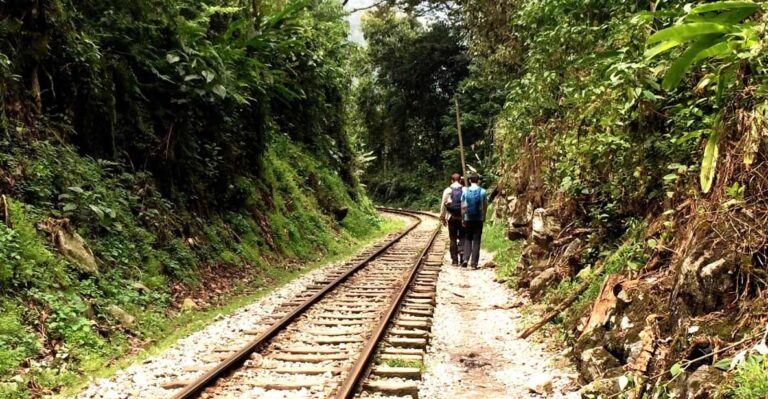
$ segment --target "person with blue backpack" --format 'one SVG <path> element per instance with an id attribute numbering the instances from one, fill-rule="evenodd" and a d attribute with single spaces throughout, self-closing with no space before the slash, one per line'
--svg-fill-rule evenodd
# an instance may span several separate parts
<path id="1" fill-rule="evenodd" d="M 462 261 L 464 229 L 461 217 L 461 199 L 464 188 L 461 182 L 461 177 L 458 173 L 454 173 L 451 178 L 451 185 L 444 190 L 442 195 L 440 219 L 444 226 L 448 226 L 450 245 L 450 254 L 453 266 L 459 265 Z"/>
<path id="2" fill-rule="evenodd" d="M 469 177 L 470 185 L 462 194 L 461 205 L 462 203 L 461 211 L 464 230 L 464 258 L 461 266 L 465 267 L 469 264 L 473 269 L 478 267 L 483 226 L 488 206 L 488 202 L 486 190 L 479 186 L 479 177 L 476 173 Z"/>

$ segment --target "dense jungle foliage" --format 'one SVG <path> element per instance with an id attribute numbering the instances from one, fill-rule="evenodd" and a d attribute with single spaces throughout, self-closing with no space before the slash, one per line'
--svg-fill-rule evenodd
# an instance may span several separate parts
<path id="1" fill-rule="evenodd" d="M 510 231 L 530 231 L 532 210 L 546 207 L 564 228 L 553 243 L 577 243 L 569 247 L 527 245 L 517 269 L 540 261 L 542 269 L 555 265 L 556 287 L 543 300 L 558 305 L 586 280 L 589 289 L 556 321 L 566 339 L 580 352 L 603 345 L 628 368 L 632 341 L 640 329 L 608 331 L 602 336 L 580 336 L 585 320 L 608 275 L 620 275 L 653 297 L 641 315 L 663 314 L 657 330 L 671 341 L 661 345 L 645 375 L 638 373 L 611 397 L 680 397 L 679 386 L 701 365 L 756 343 L 752 328 L 760 328 L 766 320 L 749 310 L 764 307 L 768 213 L 766 169 L 768 77 L 766 73 L 766 3 L 753 1 L 519 0 L 387 0 L 366 17 L 367 57 L 356 109 L 370 119 L 360 137 L 385 158 L 376 160 L 365 180 L 375 198 L 436 208 L 439 191 L 453 171 L 458 170 L 452 96 L 461 104 L 469 164 L 479 170 L 497 198 L 497 216 L 506 218 Z M 418 52 L 418 60 L 410 59 L 415 39 L 427 40 L 432 29 L 448 29 L 441 39 L 455 41 L 455 55 L 464 61 L 447 90 L 419 74 L 418 65 L 446 59 L 441 52 Z M 741 398 L 764 397 L 768 374 L 760 354 L 729 375 L 737 380 L 721 386 L 723 395 Z M 423 109 L 397 109 L 397 103 L 439 93 L 433 125 L 416 115 Z M 750 337 L 729 352 L 703 348 L 703 340 L 734 342 L 743 337 Z M 398 159 L 409 159 L 416 153 L 439 158 L 422 165 L 398 166 Z M 427 86 L 414 93 L 396 77 L 401 73 Z M 701 336 L 687 334 L 682 326 L 703 323 Z M 416 119 L 392 132 L 389 121 Z M 379 60 L 380 54 L 390 54 L 398 68 Z M 691 353 L 705 353 L 705 361 L 691 362 Z M 568 255 L 574 257 L 564 264 L 556 264 Z M 646 378 L 656 385 L 649 391 Z"/>
<path id="2" fill-rule="evenodd" d="M 689 375 L 708 367 L 730 370 L 719 394 L 737 398 L 765 398 L 768 378 L 759 328 L 765 324 L 768 227 L 768 80 L 766 76 L 766 3 L 753 1 L 523 0 L 381 0 L 363 16 L 364 47 L 349 44 L 342 2 L 337 0 L 37 0 L 0 0 L 0 330 L 0 397 L 26 397 L 54 392 L 168 328 L 165 320 L 190 286 L 203 285 L 218 270 L 270 281 L 286 270 L 270 264 L 279 257 L 308 259 L 323 251 L 338 252 L 355 238 L 370 233 L 377 223 L 364 189 L 381 202 L 434 208 L 450 174 L 460 170 L 455 108 L 457 101 L 469 168 L 480 172 L 496 201 L 496 213 L 507 229 L 530 232 L 534 208 L 545 208 L 562 229 L 550 242 L 507 243 L 497 225 L 490 232 L 492 247 L 507 250 L 497 262 L 510 279 L 531 284 L 525 273 L 556 268 L 551 287 L 538 298 L 553 305 L 587 287 L 554 324 L 574 348 L 577 363 L 582 352 L 601 348 L 617 361 L 613 397 L 679 397 Z M 614 310 L 639 320 L 630 326 L 608 321 L 591 335 L 582 333 L 601 288 L 613 275 L 646 295 Z M 640 334 L 655 334 L 653 360 L 640 370 L 631 360 Z"/>
<path id="3" fill-rule="evenodd" d="M 219 292 L 229 285 L 210 285 L 222 280 L 249 293 L 292 272 L 285 259 L 317 259 L 321 254 L 349 252 L 349 245 L 377 230 L 378 220 L 358 181 L 358 157 L 348 133 L 349 60 L 356 48 L 347 41 L 348 27 L 338 0 L 237 0 L 33 1 L 9 0 L 0 2 L 0 306 L 0 398 L 33 397 L 56 392 L 121 357 L 124 352 L 166 335 L 180 303 L 191 291 Z M 239 288 L 234 280 L 249 284 Z"/>
<path id="4" fill-rule="evenodd" d="M 472 168 L 480 169 L 489 164 L 490 150 L 488 135 L 491 118 L 500 108 L 501 96 L 496 96 L 497 88 L 467 81 L 470 71 L 470 63 L 462 33 L 456 25 L 440 20 L 424 23 L 414 14 L 402 14 L 389 7 L 381 7 L 364 16 L 362 28 L 367 44 L 364 54 L 355 60 L 358 82 L 355 88 L 355 114 L 360 123 L 357 135 L 375 157 L 369 162 L 365 182 L 371 195 L 382 202 L 421 207 L 434 207 L 448 175 L 461 171 L 455 120 L 454 97 L 461 86 L 465 93 L 463 135 L 473 156 L 468 162 Z"/>

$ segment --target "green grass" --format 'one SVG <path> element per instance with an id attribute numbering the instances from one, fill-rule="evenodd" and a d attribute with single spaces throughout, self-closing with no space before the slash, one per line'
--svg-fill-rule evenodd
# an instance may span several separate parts
<path id="1" fill-rule="evenodd" d="M 377 363 L 391 367 L 410 368 L 417 368 L 424 372 L 426 367 L 422 361 L 415 360 L 393 359 L 378 359 Z"/>
<path id="2" fill-rule="evenodd" d="M 737 399 L 762 399 L 768 397 L 768 363 L 764 356 L 750 355 L 745 362 L 740 364 L 736 369 L 725 389 L 724 395 L 728 398 Z"/>
<path id="3" fill-rule="evenodd" d="M 179 202 L 172 202 L 158 192 L 149 175 L 122 171 L 112 164 L 81 156 L 71 148 L 46 142 L 12 143 L 0 139 L 0 170 L 17 171 L 15 191 L 7 193 L 11 223 L 0 227 L 0 381 L 20 380 L 0 386 L 0 398 L 21 398 L 59 392 L 82 384 L 83 375 L 102 375 L 125 363 L 124 356 L 140 341 L 148 353 L 162 348 L 209 323 L 214 318 L 261 297 L 270 290 L 326 262 L 341 259 L 357 251 L 363 243 L 403 227 L 401 220 L 380 219 L 360 187 L 348 187 L 338 174 L 322 160 L 296 144 L 278 137 L 265 155 L 263 176 L 244 175 L 236 179 L 222 202 L 231 206 L 199 215 L 184 206 L 183 193 L 175 193 Z M 252 277 L 229 292 L 219 308 L 168 317 L 173 286 L 180 283 L 192 287 L 200 285 L 205 266 L 224 267 Z M 98 260 L 98 274 L 81 273 L 76 263 L 60 255 L 49 234 L 40 228 L 46 221 L 66 218 Z M 136 323 L 126 327 L 107 310 L 116 306 L 136 318 Z M 342 223 L 335 220 L 332 211 L 343 208 L 350 210 Z M 44 362 L 30 362 L 52 352 L 57 355 Z M 40 388 L 31 393 L 27 386 Z"/>
<path id="4" fill-rule="evenodd" d="M 64 392 L 65 396 L 74 394 L 95 378 L 105 378 L 112 375 L 117 371 L 161 352 L 171 346 L 180 339 L 200 330 L 219 318 L 231 314 L 240 308 L 259 300 L 278 288 L 309 272 L 330 264 L 350 259 L 364 247 L 388 234 L 402 230 L 405 226 L 405 222 L 401 219 L 388 216 L 384 216 L 376 229 L 353 244 L 334 254 L 326 256 L 320 260 L 308 263 L 299 269 L 288 269 L 278 266 L 269 267 L 264 271 L 269 283 L 262 287 L 257 292 L 244 295 L 235 295 L 223 300 L 226 304 L 206 309 L 182 313 L 163 324 L 159 331 L 148 337 L 149 344 L 133 356 L 114 359 L 108 367 L 96 370 L 90 375 L 74 379 L 66 388 Z"/>
<path id="5" fill-rule="evenodd" d="M 504 281 L 509 281 L 513 280 L 515 270 L 525 244 L 525 240 L 518 240 L 512 241 L 507 239 L 505 226 L 500 221 L 494 224 L 490 223 L 487 225 L 483 234 L 481 247 L 485 250 L 494 253 L 493 261 L 496 263 L 496 273 L 497 279 Z M 493 211 L 489 210 L 489 213 Z"/>

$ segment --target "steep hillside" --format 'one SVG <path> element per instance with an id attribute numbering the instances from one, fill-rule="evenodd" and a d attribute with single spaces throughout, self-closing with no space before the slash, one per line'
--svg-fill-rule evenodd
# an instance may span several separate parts
<path id="1" fill-rule="evenodd" d="M 766 81 L 764 41 L 765 15 L 761 5 L 749 2 L 719 2 L 685 7 L 675 2 L 649 6 L 628 2 L 596 2 L 545 1 L 519 5 L 515 2 L 499 5 L 513 22 L 513 35 L 488 37 L 483 27 L 476 31 L 493 66 L 509 72 L 509 96 L 495 129 L 501 176 L 496 189 L 496 216 L 506 221 L 509 238 L 528 240 L 514 274 L 516 285 L 547 306 L 568 305 L 553 321 L 572 345 L 585 384 L 581 392 L 597 397 L 709 397 L 716 392 L 727 397 L 750 398 L 764 397 L 768 374 L 760 347 L 765 321 L 766 199 L 765 191 Z"/>
<path id="2" fill-rule="evenodd" d="M 459 169 L 452 104 L 446 96 L 434 109 L 399 109 L 400 99 L 420 99 L 434 92 L 455 96 L 462 108 L 461 122 L 467 129 L 467 163 L 483 174 L 483 183 L 492 189 L 496 220 L 505 223 L 507 238 L 526 241 L 519 263 L 515 244 L 509 257 L 498 259 L 517 287 L 527 290 L 542 309 L 557 310 L 549 321 L 574 348 L 573 357 L 581 371 L 585 394 L 594 397 L 707 397 L 715 391 L 729 397 L 760 398 L 768 396 L 764 337 L 767 224 L 766 179 L 768 88 L 765 45 L 766 13 L 765 2 L 741 1 L 648 2 L 591 0 L 390 0 L 368 16 L 363 30 L 374 35 L 367 53 L 372 74 L 356 101 L 360 109 L 369 109 L 366 141 L 382 154 L 371 175 L 379 197 L 408 201 L 412 192 L 435 207 L 439 190 L 430 187 Z M 435 52 L 414 56 L 410 50 L 440 24 L 448 25 L 435 49 L 457 45 L 454 55 L 470 59 L 460 75 L 444 66 L 445 77 L 461 77 L 445 89 L 430 82 L 417 66 L 432 63 Z M 409 161 L 405 174 L 387 174 L 388 168 L 396 168 L 398 159 Z M 412 120 L 391 133 L 392 121 Z M 376 61 L 381 54 L 395 54 L 390 63 Z M 439 20 L 426 30 L 417 21 Z"/>
<path id="3" fill-rule="evenodd" d="M 354 49 L 348 45 L 341 7 L 336 1 L 230 1 L 55 1 L 39 2 L 7 1 L 0 11 L 0 226 L 0 398 L 33 397 L 54 392 L 138 347 L 169 333 L 178 311 L 216 303 L 232 294 L 254 292 L 293 272 L 303 261 L 348 251 L 351 245 L 377 232 L 382 225 L 357 180 L 357 157 L 347 133 L 347 59 Z"/>

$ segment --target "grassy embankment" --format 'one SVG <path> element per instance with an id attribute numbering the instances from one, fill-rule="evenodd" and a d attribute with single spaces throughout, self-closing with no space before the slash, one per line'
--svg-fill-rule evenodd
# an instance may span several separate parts
<path id="1" fill-rule="evenodd" d="M 481 248 L 494 254 L 493 261 L 496 265 L 496 276 L 497 280 L 506 282 L 511 286 L 513 281 L 515 268 L 521 255 L 525 240 L 519 240 L 511 241 L 507 239 L 504 225 L 500 220 L 495 223 L 491 222 L 487 223 L 483 234 Z M 491 209 L 488 214 L 491 214 Z"/>
<path id="2" fill-rule="evenodd" d="M 151 176 L 83 156 L 67 146 L 41 141 L 0 140 L 0 167 L 15 183 L 13 192 L 6 194 L 8 219 L 0 228 L 0 398 L 27 398 L 60 393 L 82 384 L 86 376 L 108 374 L 111 370 L 159 350 L 220 316 L 260 297 L 279 286 L 320 265 L 349 256 L 374 239 L 402 227 L 401 222 L 379 218 L 361 189 L 351 189 L 320 159 L 287 140 L 276 139 L 266 153 L 260 178 L 239 178 L 235 191 L 240 198 L 227 198 L 223 202 L 233 204 L 229 209 L 195 211 L 177 205 L 191 200 L 177 197 L 172 202 L 154 188 Z M 86 249 L 92 251 L 96 270 L 89 270 L 81 260 L 65 255 L 53 236 L 62 231 L 81 237 Z M 199 290 L 217 291 L 198 302 L 202 309 L 179 312 L 178 300 Z M 347 207 L 348 215 L 337 223 L 330 210 Z M 228 280 L 223 284 L 211 286 L 212 280 Z"/>

